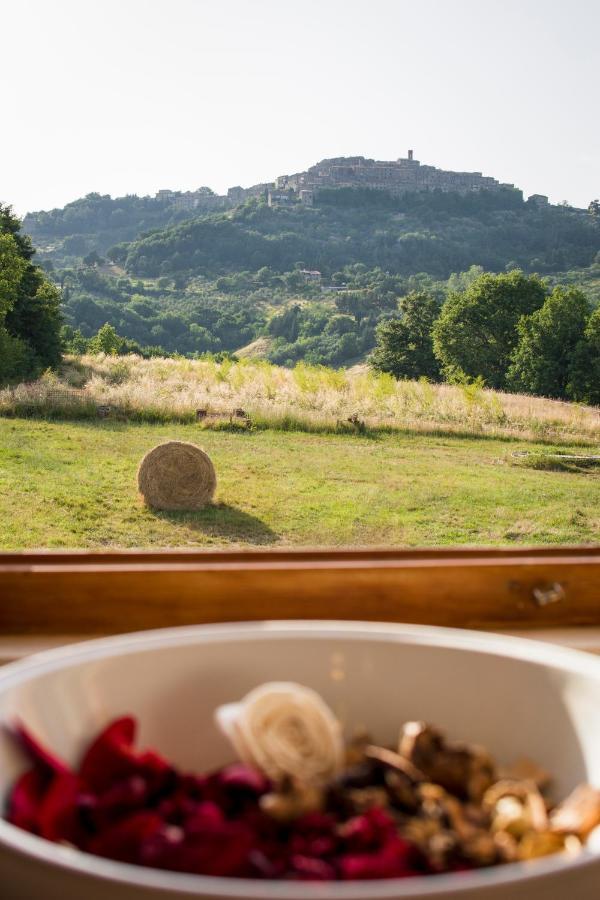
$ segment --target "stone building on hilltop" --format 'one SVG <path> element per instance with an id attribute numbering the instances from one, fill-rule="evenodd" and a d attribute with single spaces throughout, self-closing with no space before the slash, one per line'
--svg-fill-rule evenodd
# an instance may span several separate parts
<path id="1" fill-rule="evenodd" d="M 480 172 L 453 172 L 422 164 L 414 158 L 413 151 L 409 149 L 407 157 L 391 161 L 380 161 L 359 156 L 324 159 L 303 172 L 279 176 L 273 183 L 259 183 L 246 188 L 237 185 L 229 188 L 226 195 L 217 195 L 206 186 L 186 193 L 162 189 L 156 195 L 157 200 L 171 205 L 180 210 L 204 212 L 231 208 L 252 199 L 266 200 L 270 207 L 287 207 L 298 203 L 304 206 L 312 206 L 319 189 L 352 188 L 365 188 L 385 191 L 397 197 L 408 192 L 438 190 L 466 194 L 472 192 L 501 190 L 505 188 L 514 189 L 514 185 L 501 183 L 495 179 Z M 546 198 L 536 194 L 531 200 L 541 206 Z"/>
<path id="2" fill-rule="evenodd" d="M 292 190 L 304 204 L 311 206 L 315 190 L 323 188 L 367 188 L 386 191 L 394 195 L 400 195 L 408 192 L 434 190 L 463 193 L 485 190 L 497 190 L 503 188 L 515 188 L 512 184 L 502 184 L 495 179 L 480 172 L 454 172 L 439 169 L 433 166 L 423 165 L 414 158 L 413 151 L 409 149 L 407 157 L 392 161 L 379 161 L 362 157 L 342 157 L 322 160 L 305 172 L 281 176 L 276 179 L 275 188 L 279 191 Z"/>

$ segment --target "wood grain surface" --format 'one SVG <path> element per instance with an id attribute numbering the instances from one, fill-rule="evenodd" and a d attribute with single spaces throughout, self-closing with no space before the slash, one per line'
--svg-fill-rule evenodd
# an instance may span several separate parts
<path id="1" fill-rule="evenodd" d="M 291 550 L 198 552 L 188 551 L 29 552 L 0 554 L 0 636 L 98 635 L 152 628 L 210 622 L 267 619 L 352 619 L 394 621 L 501 630 L 542 629 L 600 625 L 600 547 L 487 549 L 414 550 Z M 540 606 L 540 599 L 556 600 Z"/>

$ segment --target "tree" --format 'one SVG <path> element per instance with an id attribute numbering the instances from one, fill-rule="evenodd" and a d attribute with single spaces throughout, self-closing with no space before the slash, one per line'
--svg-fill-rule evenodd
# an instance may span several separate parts
<path id="1" fill-rule="evenodd" d="M 4 324 L 8 313 L 13 307 L 17 297 L 19 286 L 27 264 L 20 254 L 18 246 L 12 234 L 0 234 L 0 383 L 7 382 L 19 377 L 21 372 L 28 367 L 29 356 L 27 348 L 23 341 L 9 333 Z"/>
<path id="2" fill-rule="evenodd" d="M 464 291 L 479 277 L 484 273 L 483 267 L 478 265 L 472 265 L 468 271 L 457 273 L 452 273 L 449 278 L 447 283 L 448 289 L 451 292 Z"/>
<path id="3" fill-rule="evenodd" d="M 600 218 L 600 201 L 597 199 L 593 199 L 590 203 L 588 207 L 588 212 L 592 217 L 596 218 Z"/>
<path id="4" fill-rule="evenodd" d="M 85 256 L 82 261 L 85 266 L 90 267 L 99 265 L 103 262 L 102 257 L 98 254 L 96 250 L 93 250 Z"/>
<path id="5" fill-rule="evenodd" d="M 71 326 L 65 325 L 62 329 L 61 335 L 65 352 L 77 355 L 81 355 L 87 352 L 88 348 L 88 339 L 85 338 L 80 329 L 75 329 Z"/>
<path id="6" fill-rule="evenodd" d="M 433 352 L 432 327 L 439 313 L 438 302 L 427 292 L 412 292 L 400 299 L 399 306 L 401 317 L 381 322 L 376 330 L 377 344 L 370 358 L 370 363 L 376 370 L 392 374 L 397 378 L 410 378 L 414 379 L 424 376 L 432 380 L 439 380 L 440 374 L 439 364 Z"/>
<path id="7" fill-rule="evenodd" d="M 346 291 L 335 296 L 335 304 L 339 312 L 345 314 L 353 316 L 358 324 L 372 311 L 373 307 L 372 301 L 364 291 Z"/>
<path id="8" fill-rule="evenodd" d="M 269 323 L 269 333 L 275 337 L 283 337 L 288 343 L 292 343 L 296 341 L 299 335 L 301 308 L 298 304 L 294 304 L 283 312 L 273 317 Z"/>
<path id="9" fill-rule="evenodd" d="M 21 255 L 17 244 L 12 234 L 0 234 L 0 327 L 4 324 L 7 313 L 12 309 L 16 301 L 19 285 L 26 268 L 26 262 Z"/>
<path id="10" fill-rule="evenodd" d="M 0 327 L 3 335 L 1 352 L 5 361 L 0 370 L 0 381 L 33 376 L 43 369 L 57 365 L 61 356 L 61 344 L 60 331 L 62 323 L 60 311 L 60 296 L 56 287 L 48 281 L 44 271 L 32 262 L 34 251 L 28 237 L 22 234 L 20 220 L 14 216 L 10 207 L 0 205 Z"/>
<path id="11" fill-rule="evenodd" d="M 580 352 L 579 346 L 583 340 L 590 313 L 590 306 L 586 297 L 579 289 L 556 287 L 542 307 L 519 321 L 517 328 L 519 340 L 513 354 L 507 377 L 509 386 L 518 391 L 556 398 L 565 398 L 569 395 L 568 387 L 572 377 L 572 368 L 576 351 Z"/>
<path id="12" fill-rule="evenodd" d="M 510 363 L 512 353 L 518 341 L 517 324 L 521 317 L 532 313 L 543 305 L 546 295 L 546 285 L 537 275 L 527 276 L 517 269 L 509 273 L 495 274 L 487 273 L 477 277 L 463 293 L 450 293 L 433 328 L 433 344 L 435 354 L 449 380 L 481 377 L 489 387 L 500 388 L 506 387 L 506 373 Z"/>
<path id="13" fill-rule="evenodd" d="M 356 332 L 356 322 L 353 316 L 341 314 L 333 314 L 328 320 L 324 330 L 324 334 L 334 334 L 341 335 Z"/>
<path id="14" fill-rule="evenodd" d="M 587 321 L 583 337 L 575 349 L 570 367 L 569 380 L 567 387 L 567 393 L 570 399 L 600 406 L 600 307 L 597 307 Z"/>
<path id="15" fill-rule="evenodd" d="M 107 323 L 98 330 L 96 335 L 89 340 L 88 345 L 88 351 L 91 353 L 104 353 L 108 355 L 118 355 L 122 348 L 123 340 L 117 333 L 113 326 Z"/>

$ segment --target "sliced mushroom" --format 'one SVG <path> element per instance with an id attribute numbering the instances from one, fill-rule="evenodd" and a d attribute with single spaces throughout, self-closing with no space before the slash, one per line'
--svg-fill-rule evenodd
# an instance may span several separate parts
<path id="1" fill-rule="evenodd" d="M 444 805 L 451 824 L 457 834 L 462 841 L 468 841 L 474 838 L 484 830 L 479 826 L 470 820 L 467 815 L 466 807 L 462 804 L 454 797 L 446 795 Z"/>
<path id="2" fill-rule="evenodd" d="M 431 837 L 427 844 L 425 851 L 429 862 L 433 869 L 441 871 L 447 869 L 451 860 L 457 856 L 459 852 L 459 842 L 455 833 L 449 830 L 440 830 Z"/>
<path id="3" fill-rule="evenodd" d="M 480 866 L 486 866 L 491 865 L 497 861 L 500 854 L 499 849 L 492 835 L 488 832 L 480 830 L 461 842 L 461 852 L 464 857 Z"/>
<path id="4" fill-rule="evenodd" d="M 550 824 L 552 831 L 561 834 L 571 833 L 585 838 L 596 826 L 600 825 L 600 791 L 588 785 L 580 785 L 558 806 L 553 811 L 550 818 Z"/>
<path id="5" fill-rule="evenodd" d="M 407 722 L 402 729 L 399 741 L 399 754 L 423 772 L 430 781 L 440 784 L 448 791 L 463 799 L 467 799 L 479 802 L 496 777 L 495 765 L 490 755 L 478 745 L 446 742 L 442 732 L 423 722 Z"/>
<path id="6" fill-rule="evenodd" d="M 415 813 L 419 805 L 419 801 L 415 786 L 415 782 L 403 772 L 397 769 L 389 767 L 385 769 L 384 778 L 385 784 L 390 800 L 394 807 L 406 813 Z"/>
<path id="7" fill-rule="evenodd" d="M 384 787 L 369 787 L 371 788 L 355 789 L 348 791 L 348 798 L 356 814 L 360 814 L 374 807 L 383 808 L 387 808 L 391 802 L 388 793 Z"/>
<path id="8" fill-rule="evenodd" d="M 365 751 L 367 758 L 376 760 L 383 764 L 401 772 L 415 782 L 422 782 L 427 780 L 424 773 L 408 759 L 390 749 L 373 745 L 369 745 Z"/>
<path id="9" fill-rule="evenodd" d="M 483 807 L 489 811 L 493 821 L 493 827 L 499 830 L 506 830 L 516 835 L 529 830 L 544 832 L 549 829 L 547 809 L 545 801 L 534 782 L 503 780 L 498 782 L 488 789 L 483 798 Z"/>
<path id="10" fill-rule="evenodd" d="M 444 741 L 442 733 L 433 727 L 422 721 L 412 721 L 404 723 L 400 735 L 398 749 L 399 754 L 413 763 L 420 768 L 426 769 L 430 766 L 434 759 L 443 749 Z"/>
<path id="11" fill-rule="evenodd" d="M 513 835 L 505 831 L 498 831 L 494 833 L 493 838 L 497 848 L 500 860 L 507 863 L 515 861 L 519 858 L 518 853 L 518 843 Z"/>
<path id="12" fill-rule="evenodd" d="M 527 757 L 521 757 L 509 766 L 501 770 L 501 777 L 503 780 L 522 781 L 533 781 L 541 792 L 547 789 L 553 779 L 549 772 Z"/>
<path id="13" fill-rule="evenodd" d="M 415 844 L 425 852 L 433 836 L 439 833 L 443 830 L 440 824 L 439 820 L 417 817 L 412 817 L 406 821 L 401 831 L 403 837 Z"/>
<path id="14" fill-rule="evenodd" d="M 522 860 L 532 859 L 547 856 L 561 851 L 565 849 L 565 837 L 549 831 L 541 832 L 530 831 L 521 840 L 518 847 L 518 858 Z"/>
<path id="15" fill-rule="evenodd" d="M 365 752 L 367 747 L 372 744 L 372 738 L 366 730 L 361 730 L 356 732 L 345 748 L 345 766 L 350 767 L 362 764 L 366 758 Z"/>
<path id="16" fill-rule="evenodd" d="M 525 808 L 525 803 L 520 799 L 514 796 L 506 796 L 500 798 L 495 805 L 492 820 L 492 830 L 496 832 L 503 832 L 509 834 L 514 838 L 519 839 L 532 827 Z"/>
<path id="17" fill-rule="evenodd" d="M 307 813 L 323 810 L 325 799 L 324 792 L 313 785 L 306 785 L 295 782 L 282 785 L 282 789 L 263 795 L 260 799 L 260 807 L 266 814 L 280 822 L 289 822 Z"/>

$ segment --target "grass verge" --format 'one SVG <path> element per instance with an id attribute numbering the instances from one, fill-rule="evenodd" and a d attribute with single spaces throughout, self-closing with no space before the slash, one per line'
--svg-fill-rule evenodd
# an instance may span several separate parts
<path id="1" fill-rule="evenodd" d="M 496 545 L 594 542 L 600 540 L 600 472 L 556 472 L 510 465 L 512 450 L 544 451 L 543 445 L 488 437 L 429 436 L 417 433 L 380 434 L 375 441 L 358 436 L 264 430 L 252 432 L 201 430 L 198 425 L 155 425 L 112 422 L 54 422 L 0 418 L 0 548 L 63 547 L 253 546 L 284 545 Z M 136 471 L 141 457 L 154 445 L 166 439 L 192 440 L 204 447 L 215 463 L 218 480 L 216 504 L 198 513 L 159 514 L 144 507 L 136 490 Z"/>

